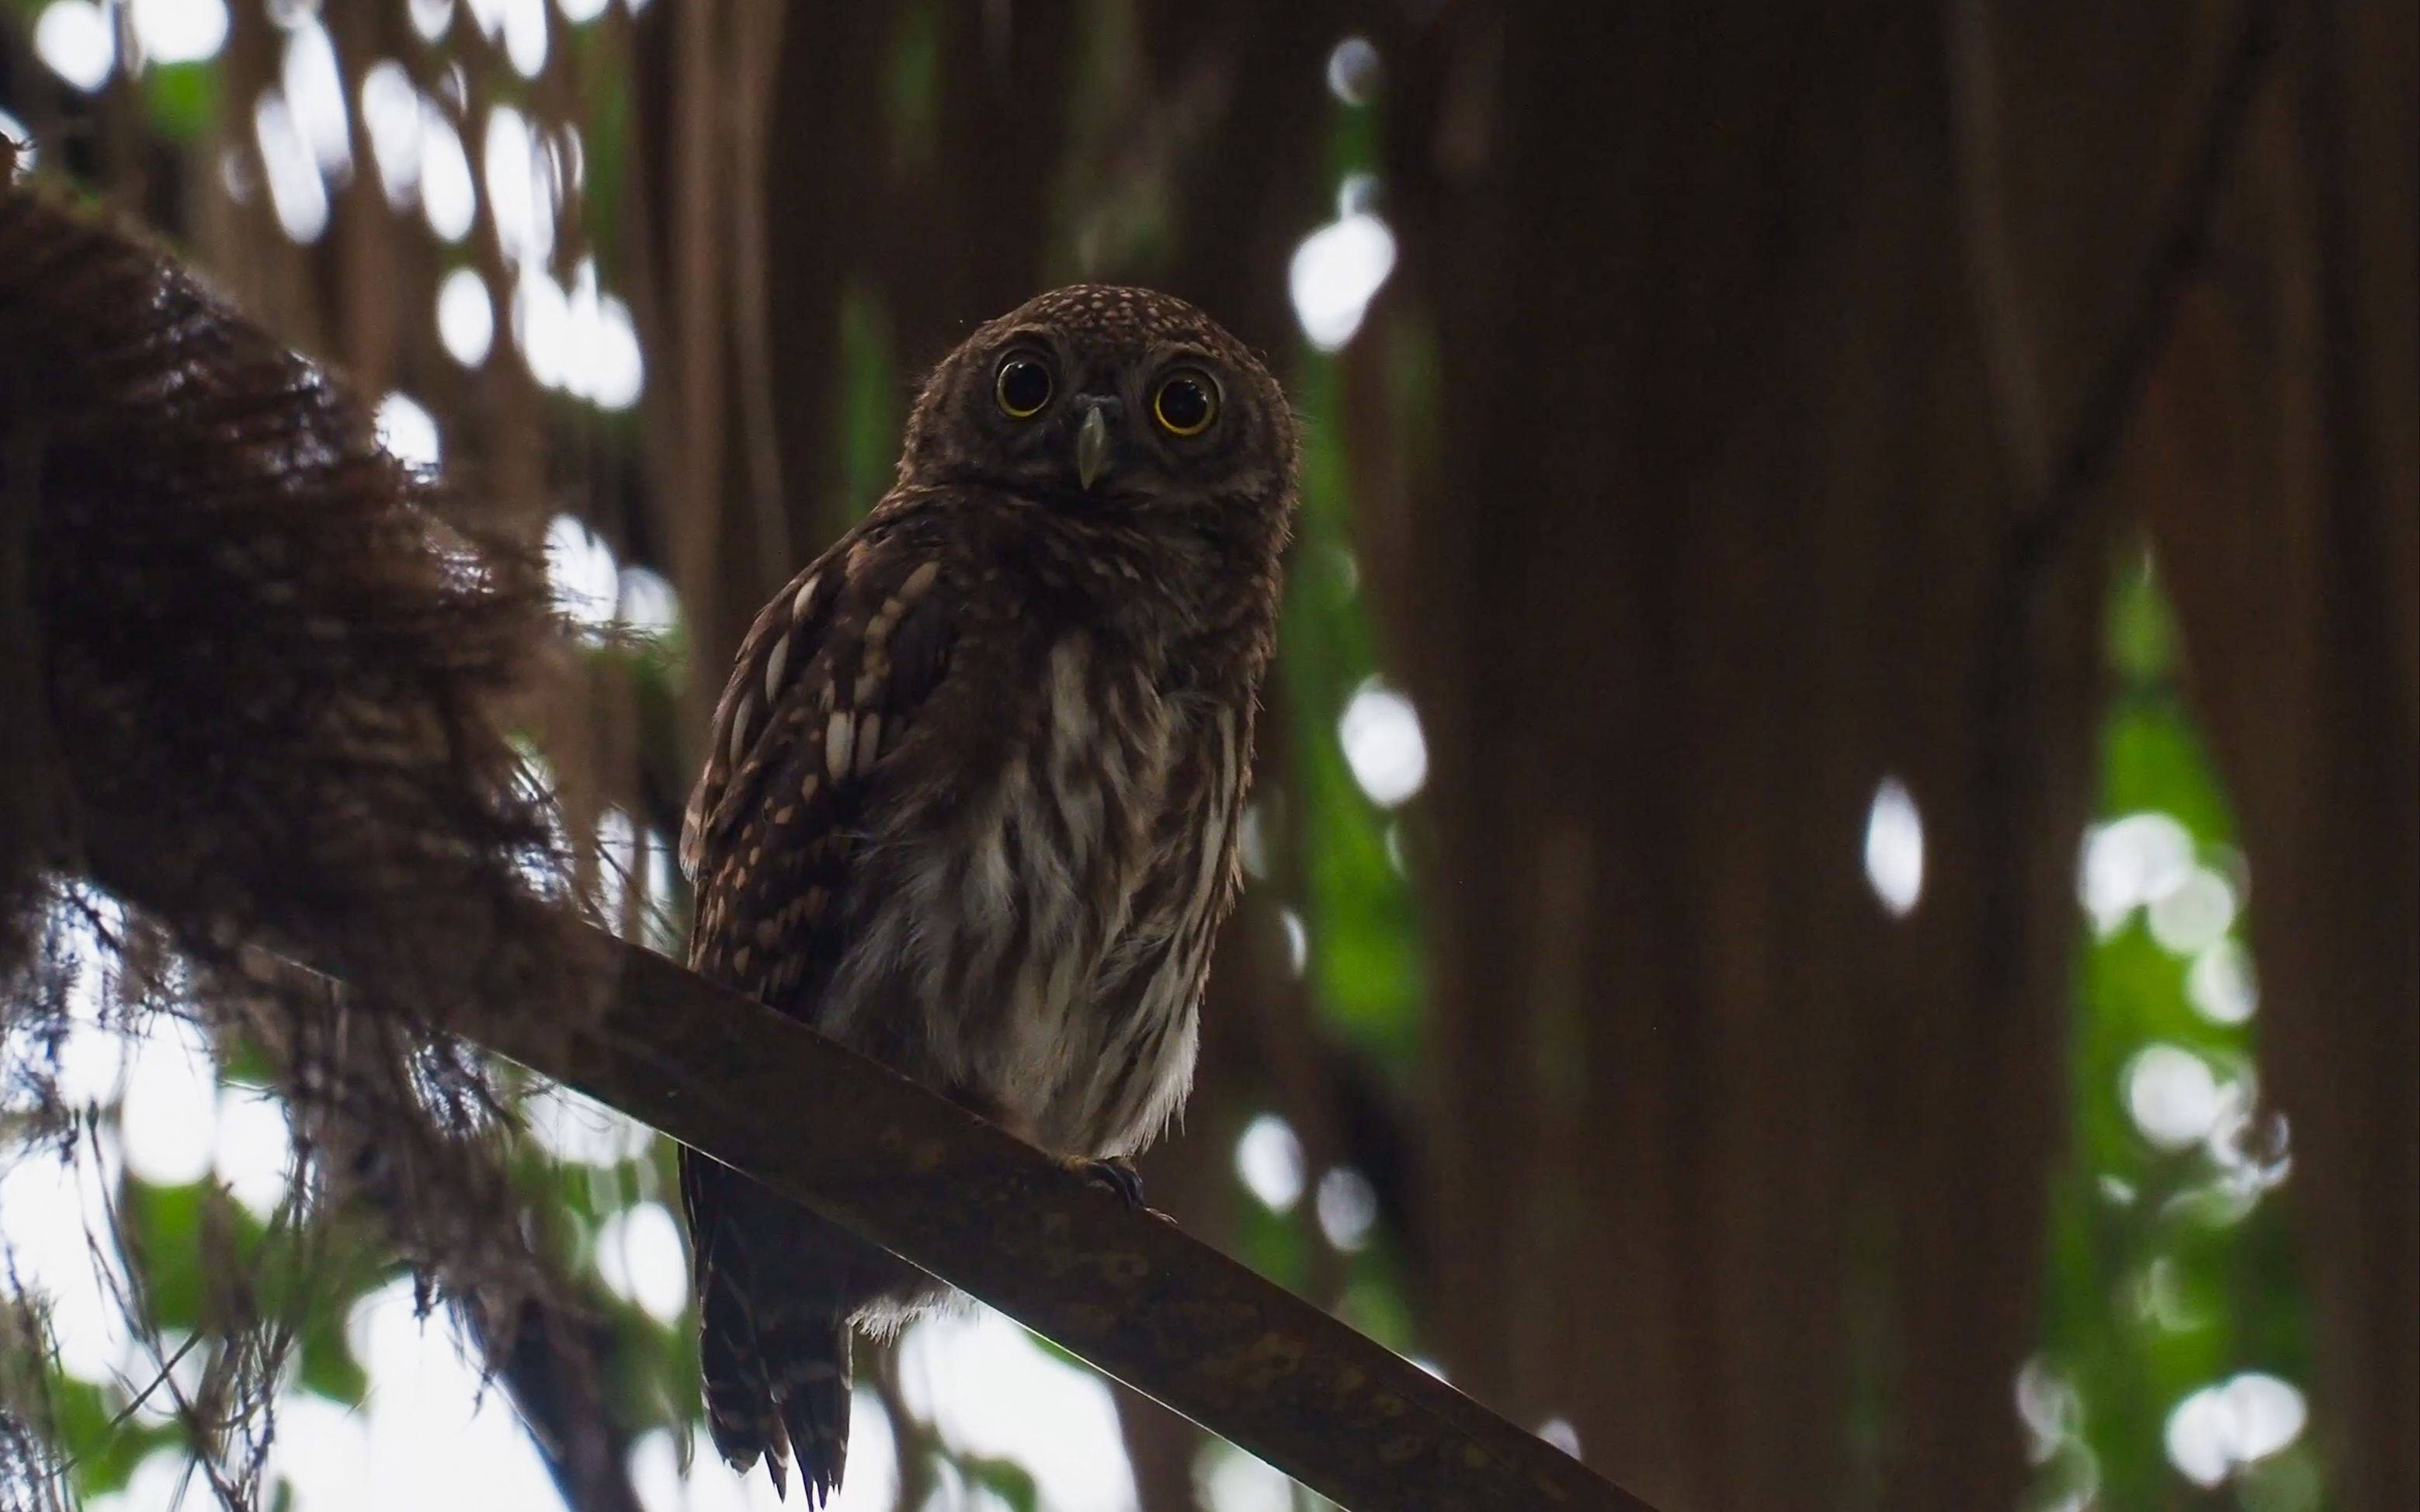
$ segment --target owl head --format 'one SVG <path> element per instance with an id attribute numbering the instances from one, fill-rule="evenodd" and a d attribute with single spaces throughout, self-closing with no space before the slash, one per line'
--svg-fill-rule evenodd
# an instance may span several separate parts
<path id="1" fill-rule="evenodd" d="M 1183 301 L 1142 288 L 1078 284 L 1045 294 L 976 330 L 928 378 L 910 420 L 900 472 L 903 484 L 969 486 L 1001 489 L 1044 501 L 1123 511 L 1266 511 L 1278 525 L 1292 502 L 1296 444 L 1294 420 L 1280 390 L 1259 360 L 1216 322 Z"/>

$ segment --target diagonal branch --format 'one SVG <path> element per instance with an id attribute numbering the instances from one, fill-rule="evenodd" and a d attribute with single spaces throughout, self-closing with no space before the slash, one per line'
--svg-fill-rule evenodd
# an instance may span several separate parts
<path id="1" fill-rule="evenodd" d="M 618 957 L 611 1000 L 591 1026 L 497 1013 L 472 1031 L 490 1048 L 566 1083 L 740 1169 L 966 1290 L 1104 1370 L 1357 1512 L 1652 1512 L 1651 1507 L 1393 1353 L 1160 1220 L 1133 1210 L 1033 1149 L 910 1081 L 753 1002 L 634 946 L 609 942 Z"/>

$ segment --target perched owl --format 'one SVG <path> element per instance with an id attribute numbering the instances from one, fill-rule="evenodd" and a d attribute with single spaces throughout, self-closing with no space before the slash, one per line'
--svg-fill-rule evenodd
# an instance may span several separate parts
<path id="1" fill-rule="evenodd" d="M 1258 690 L 1272 650 L 1281 557 L 1297 495 L 1295 426 L 1265 367 L 1217 324 L 1181 301 L 1140 289 L 1080 285 L 1045 295 L 978 330 L 929 376 L 909 420 L 896 485 L 864 520 L 789 583 L 754 621 L 716 712 L 708 763 L 688 808 L 681 857 L 697 888 L 690 964 L 949 1095 L 1059 1158 L 1132 1180 L 1122 1162 L 1157 1136 L 1187 1094 L 1212 938 L 1233 901 Z M 928 1278 L 726 1167 L 682 1151 L 710 1431 L 723 1458 L 744 1471 L 763 1456 L 778 1488 L 786 1450 L 818 1505 L 840 1485 L 846 1445 L 851 1325 L 891 1330 L 942 1293 Z"/>

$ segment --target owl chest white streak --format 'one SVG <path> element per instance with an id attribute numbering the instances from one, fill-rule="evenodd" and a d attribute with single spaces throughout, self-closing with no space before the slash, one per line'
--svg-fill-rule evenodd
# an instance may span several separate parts
<path id="1" fill-rule="evenodd" d="M 978 1088 L 1044 1143 L 1078 1149 L 1088 1079 L 1111 1045 L 1096 1002 L 1103 966 L 1140 933 L 1166 933 L 1162 920 L 1135 920 L 1132 911 L 1163 817 L 1168 779 L 1180 741 L 1200 737 L 1140 671 L 1102 677 L 1090 640 L 1077 633 L 1054 644 L 1045 660 L 1034 713 L 985 786 L 876 841 L 882 862 L 866 880 L 883 891 L 866 930 L 837 974 L 822 1020 L 845 1041 L 876 1041 L 872 1016 L 908 1011 L 917 1017 L 910 1073 Z"/>

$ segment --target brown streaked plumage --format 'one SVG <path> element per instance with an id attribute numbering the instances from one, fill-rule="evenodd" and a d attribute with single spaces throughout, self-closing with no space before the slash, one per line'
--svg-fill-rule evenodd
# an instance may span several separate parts
<path id="1" fill-rule="evenodd" d="M 1272 649 L 1281 554 L 1295 501 L 1295 429 L 1281 393 L 1261 363 L 1210 319 L 1182 301 L 1144 290 L 1082 285 L 1047 294 L 980 329 L 933 371 L 910 417 L 897 484 L 873 512 L 768 604 L 742 644 L 686 822 L 682 857 L 697 887 L 690 964 L 958 1099 L 1062 1159 L 1123 1160 L 1157 1136 L 1187 1092 L 1212 934 L 1232 903 L 1258 688 Z M 786 1451 L 818 1504 L 839 1485 L 846 1448 L 849 1328 L 891 1329 L 940 1295 L 921 1274 L 722 1166 L 684 1150 L 681 1174 L 703 1315 L 701 1349 L 712 1435 L 724 1458 L 743 1470 L 763 1456 L 778 1487 Z"/>

